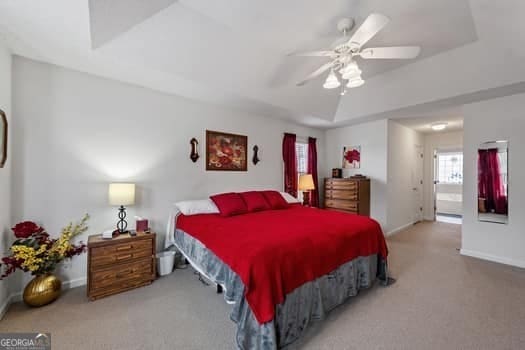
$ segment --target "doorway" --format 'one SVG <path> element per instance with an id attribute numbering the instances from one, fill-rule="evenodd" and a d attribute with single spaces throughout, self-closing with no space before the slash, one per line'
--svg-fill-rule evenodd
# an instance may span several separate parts
<path id="1" fill-rule="evenodd" d="M 463 171 L 463 153 L 461 149 L 447 150 L 436 149 L 434 157 L 435 161 L 434 192 L 434 208 L 436 221 L 441 221 L 450 223 L 461 224 L 462 220 L 462 201 Z"/>

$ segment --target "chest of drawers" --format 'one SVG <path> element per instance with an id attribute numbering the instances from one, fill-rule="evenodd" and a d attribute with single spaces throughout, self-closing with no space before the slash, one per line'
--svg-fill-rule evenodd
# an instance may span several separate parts
<path id="1" fill-rule="evenodd" d="M 149 284 L 154 281 L 156 274 L 155 266 L 156 236 L 154 233 L 149 234 L 139 233 L 134 238 L 126 234 L 120 235 L 110 240 L 103 240 L 100 235 L 90 236 L 88 240 L 88 261 L 87 294 L 89 299 L 93 300 Z"/>
<path id="2" fill-rule="evenodd" d="M 325 197 L 324 208 L 339 210 L 356 214 L 368 216 L 370 215 L 370 180 L 366 178 L 360 179 L 354 179 L 326 178 L 324 183 Z"/>

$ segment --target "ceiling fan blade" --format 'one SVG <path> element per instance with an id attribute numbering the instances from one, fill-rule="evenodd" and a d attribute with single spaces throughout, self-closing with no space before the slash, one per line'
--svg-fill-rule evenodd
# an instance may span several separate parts
<path id="1" fill-rule="evenodd" d="M 331 68 L 332 68 L 335 63 L 335 61 L 333 61 L 328 63 L 327 63 L 322 66 L 313 72 L 309 75 L 302 81 L 298 83 L 297 82 L 297 86 L 302 86 L 312 79 L 320 75 L 324 72 Z"/>
<path id="2" fill-rule="evenodd" d="M 420 47 L 416 46 L 406 46 L 402 47 L 390 47 L 368 48 L 364 49 L 360 52 L 360 56 L 365 59 L 412 59 L 417 57 L 421 51 Z"/>
<path id="3" fill-rule="evenodd" d="M 363 23 L 354 33 L 348 42 L 349 46 L 351 44 L 358 45 L 356 46 L 361 47 L 373 37 L 382 29 L 389 23 L 390 19 L 384 15 L 376 13 L 371 13 Z"/>
<path id="4" fill-rule="evenodd" d="M 311 51 L 303 52 L 291 53 L 287 55 L 289 56 L 298 56 L 317 57 L 330 57 L 335 54 L 333 51 L 329 51 L 325 50 L 327 51 Z"/>

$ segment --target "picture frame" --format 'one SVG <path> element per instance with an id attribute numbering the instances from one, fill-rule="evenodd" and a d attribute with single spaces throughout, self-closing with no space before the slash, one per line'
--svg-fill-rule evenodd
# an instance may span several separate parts
<path id="1" fill-rule="evenodd" d="M 8 123 L 6 115 L 4 111 L 0 109 L 0 168 L 3 168 L 7 160 L 7 156 L 8 134 Z"/>
<path id="2" fill-rule="evenodd" d="M 361 156 L 361 146 L 344 146 L 343 148 L 342 167 L 345 169 L 358 169 L 360 168 Z"/>
<path id="3" fill-rule="evenodd" d="M 247 154 L 248 140 L 247 136 L 222 132 L 216 131 L 206 130 L 206 170 L 211 171 L 247 171 Z"/>

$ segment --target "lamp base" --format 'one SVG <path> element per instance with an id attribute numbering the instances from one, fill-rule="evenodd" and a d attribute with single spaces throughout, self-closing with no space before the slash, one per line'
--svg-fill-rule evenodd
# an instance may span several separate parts
<path id="1" fill-rule="evenodd" d="M 303 191 L 303 206 L 310 206 L 310 191 Z"/>
<path id="2" fill-rule="evenodd" d="M 126 209 L 125 207 L 121 205 L 119 209 L 119 211 L 118 216 L 119 220 L 117 223 L 117 234 L 123 234 L 128 232 L 127 229 L 127 221 L 125 220 L 126 216 Z"/>

